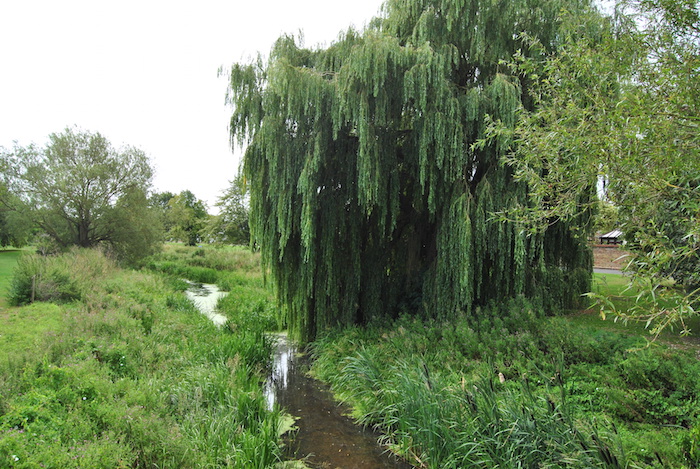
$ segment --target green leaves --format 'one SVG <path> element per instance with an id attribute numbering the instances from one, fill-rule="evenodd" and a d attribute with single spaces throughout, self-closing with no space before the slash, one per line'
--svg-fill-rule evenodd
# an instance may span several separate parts
<path id="1" fill-rule="evenodd" d="M 129 228 L 114 222 L 130 218 L 144 221 L 150 219 L 146 203 L 134 204 L 138 197 L 145 203 L 145 193 L 150 187 L 153 171 L 144 152 L 134 147 L 114 148 L 102 134 L 68 128 L 61 133 L 50 134 L 47 146 L 41 149 L 31 145 L 25 148 L 16 147 L 4 157 L 9 164 L 5 175 L 10 194 L 2 197 L 2 201 L 9 209 L 26 215 L 61 247 L 76 245 L 83 247 L 93 247 L 104 241 L 114 247 L 118 244 L 117 252 L 125 252 L 124 243 L 128 243 L 125 232 Z M 158 240 L 158 230 L 152 230 L 142 225 L 137 243 L 145 244 L 145 250 L 140 250 L 147 255 Z M 130 251 L 133 255 L 138 249 Z"/>
<path id="2" fill-rule="evenodd" d="M 697 73 L 698 57 L 698 9 L 696 4 L 643 1 L 618 4 L 615 18 L 603 20 L 595 16 L 563 15 L 565 34 L 556 54 L 540 54 L 545 49 L 537 39 L 530 38 L 526 45 L 537 54 L 517 54 L 509 66 L 523 77 L 539 77 L 529 88 L 535 108 L 522 107 L 516 129 L 494 118 L 490 120 L 485 141 L 489 144 L 504 136 L 513 135 L 513 146 L 503 161 L 514 171 L 515 178 L 528 184 L 530 204 L 524 213 L 510 213 L 536 230 L 550 226 L 553 219 L 574 220 L 589 211 L 596 202 L 591 196 L 593 181 L 605 182 L 605 197 L 617 207 L 625 238 L 635 255 L 631 266 L 649 298 L 628 311 L 618 311 L 622 318 L 644 318 L 655 335 L 667 325 L 678 323 L 685 330 L 684 320 L 690 316 L 698 301 L 697 269 L 700 264 L 697 230 L 700 193 L 697 189 L 700 166 L 698 131 L 700 90 Z M 656 291 L 663 291 L 666 300 L 659 302 Z M 581 29 L 589 33 L 579 36 Z"/>
<path id="3" fill-rule="evenodd" d="M 513 127 L 520 108 L 531 107 L 530 82 L 512 74 L 502 61 L 516 53 L 521 30 L 533 37 L 541 35 L 542 50 L 553 50 L 558 11 L 566 2 L 541 4 L 535 0 L 510 3 L 399 0 L 387 2 L 386 15 L 363 32 L 348 31 L 326 49 L 304 49 L 288 36 L 278 39 L 266 64 L 258 62 L 232 67 L 228 99 L 233 108 L 231 121 L 232 141 L 248 142 L 244 164 L 251 191 L 251 231 L 276 284 L 292 330 L 303 339 L 312 339 L 318 330 L 406 312 L 447 318 L 480 303 L 524 293 L 534 296 L 542 294 L 540 277 L 547 268 L 563 270 L 562 280 L 574 269 L 588 266 L 582 255 L 553 256 L 541 266 L 542 244 L 547 236 L 573 238 L 565 228 L 528 241 L 521 225 L 492 221 L 493 213 L 529 204 L 526 185 L 514 182 L 512 170 L 498 163 L 513 142 L 513 135 L 506 132 L 485 139 L 489 115 L 508 129 Z M 586 249 L 577 237 L 573 242 L 556 242 L 575 253 Z M 581 216 L 570 225 L 586 224 Z"/>

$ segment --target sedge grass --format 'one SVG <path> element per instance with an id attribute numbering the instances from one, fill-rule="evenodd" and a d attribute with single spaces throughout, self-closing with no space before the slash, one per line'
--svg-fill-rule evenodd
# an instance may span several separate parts
<path id="1" fill-rule="evenodd" d="M 106 467 L 272 467 L 280 458 L 278 443 L 279 414 L 268 410 L 260 388 L 261 372 L 269 358 L 269 347 L 255 346 L 253 337 L 241 343 L 238 336 L 213 325 L 179 292 L 169 289 L 169 282 L 154 274 L 119 270 L 96 252 L 74 252 L 71 259 L 52 259 L 56 268 L 69 275 L 81 293 L 79 300 L 65 304 L 39 303 L 12 309 L 15 331 L 26 330 L 19 349 L 14 341 L 0 345 L 13 351 L 0 364 L 0 467 L 58 467 L 65 468 Z"/>
<path id="2" fill-rule="evenodd" d="M 578 318 L 523 316 L 523 311 L 482 310 L 479 317 L 443 323 L 404 318 L 391 325 L 372 325 L 331 332 L 314 343 L 313 374 L 330 384 L 335 394 L 354 409 L 353 416 L 366 425 L 376 426 L 395 450 L 421 467 L 656 467 L 661 460 L 666 467 L 695 467 L 700 460 L 696 448 L 700 441 L 700 365 L 693 353 L 658 345 L 644 349 L 644 337 L 628 332 L 624 334 L 579 322 Z"/>

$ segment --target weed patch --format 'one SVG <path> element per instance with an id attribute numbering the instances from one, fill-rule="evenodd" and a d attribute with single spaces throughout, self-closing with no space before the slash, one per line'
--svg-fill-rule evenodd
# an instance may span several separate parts
<path id="1" fill-rule="evenodd" d="M 517 299 L 506 308 L 483 309 L 472 317 L 448 323 L 402 318 L 394 323 L 332 331 L 313 344 L 314 364 L 311 373 L 330 384 L 338 397 L 353 407 L 355 419 L 381 430 L 395 450 L 421 467 L 696 467 L 700 388 L 700 364 L 692 354 L 659 345 L 645 349 L 645 339 L 638 334 L 602 329 L 568 316 L 544 317 Z"/>
<path id="2" fill-rule="evenodd" d="M 40 302 L 3 311 L 0 348 L 0 467 L 120 468 L 183 467 L 209 467 L 256 468 L 271 467 L 281 458 L 278 444 L 279 412 L 268 410 L 259 384 L 270 359 L 271 345 L 260 338 L 261 327 L 250 321 L 251 329 L 234 334 L 230 329 L 214 327 L 175 287 L 179 283 L 151 273 L 120 270 L 98 252 L 79 251 L 53 258 L 31 258 L 33 271 L 55 268 L 70 274 L 66 284 L 74 285 L 79 295 L 68 303 Z"/>

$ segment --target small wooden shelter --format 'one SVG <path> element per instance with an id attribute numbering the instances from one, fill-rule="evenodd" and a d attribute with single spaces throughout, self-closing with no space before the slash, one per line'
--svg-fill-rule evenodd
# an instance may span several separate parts
<path id="1" fill-rule="evenodd" d="M 622 244 L 622 230 L 616 229 L 609 232 L 599 236 L 600 244 L 613 244 L 615 245 Z"/>

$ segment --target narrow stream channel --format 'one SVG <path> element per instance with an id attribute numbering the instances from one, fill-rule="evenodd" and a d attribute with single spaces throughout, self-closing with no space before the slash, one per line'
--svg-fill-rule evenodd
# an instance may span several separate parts
<path id="1" fill-rule="evenodd" d="M 323 384 L 308 376 L 309 362 L 308 358 L 298 353 L 295 345 L 283 333 L 275 335 L 277 345 L 272 373 L 266 384 L 265 393 L 270 407 L 276 402 L 297 419 L 298 430 L 289 445 L 288 457 L 301 460 L 311 468 L 347 469 L 369 469 L 410 468 L 407 464 L 400 462 L 377 443 L 378 435 L 357 425 L 347 415 L 348 409 L 334 401 L 332 394 Z"/>
<path id="2" fill-rule="evenodd" d="M 297 430 L 288 444 L 287 458 L 301 460 L 310 468 L 337 469 L 407 469 L 412 467 L 396 459 L 377 443 L 378 435 L 357 425 L 347 415 L 347 409 L 335 402 L 331 393 L 323 384 L 308 376 L 309 362 L 297 349 L 284 333 L 274 334 L 276 346 L 271 375 L 266 382 L 264 392 L 270 409 L 277 403 L 296 419 Z M 202 312 L 219 325 L 226 323 L 226 318 L 215 311 L 216 303 L 219 297 L 226 294 L 213 285 L 192 284 L 187 294 Z"/>
<path id="3" fill-rule="evenodd" d="M 186 295 L 202 313 L 218 326 L 226 324 L 227 318 L 217 312 L 216 307 L 219 299 L 229 293 L 219 290 L 218 285 L 210 284 L 204 284 L 187 281 L 190 286 L 186 291 Z"/>

